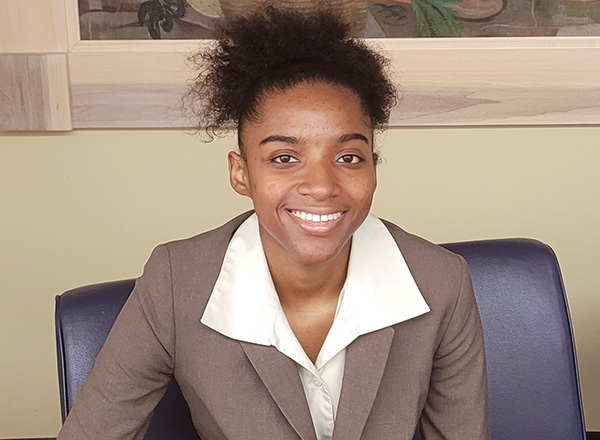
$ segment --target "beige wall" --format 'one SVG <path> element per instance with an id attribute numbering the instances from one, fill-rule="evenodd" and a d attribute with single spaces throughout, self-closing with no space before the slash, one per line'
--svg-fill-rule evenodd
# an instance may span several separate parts
<path id="1" fill-rule="evenodd" d="M 225 155 L 233 140 L 221 140 L 208 145 L 178 131 L 160 130 L 130 131 L 97 130 L 55 134 L 0 135 L 0 396 L 0 438 L 54 436 L 60 426 L 53 327 L 53 299 L 55 294 L 82 284 L 138 276 L 150 251 L 156 243 L 194 234 L 216 226 L 251 205 L 228 189 Z M 394 129 L 380 139 L 386 163 L 381 165 L 374 212 L 420 235 L 439 242 L 498 237 L 535 237 L 550 244 L 559 256 L 569 297 L 576 337 L 588 430 L 600 430 L 600 360 L 598 343 L 600 307 L 600 279 L 597 275 L 600 258 L 600 127 L 557 128 Z"/>

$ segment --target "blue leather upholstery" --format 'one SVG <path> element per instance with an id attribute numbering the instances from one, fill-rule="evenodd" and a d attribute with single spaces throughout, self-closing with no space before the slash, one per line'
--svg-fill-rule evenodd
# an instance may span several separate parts
<path id="1" fill-rule="evenodd" d="M 465 257 L 469 265 L 483 324 L 487 356 L 492 436 L 493 440 L 585 440 L 585 432 L 574 347 L 567 304 L 560 272 L 555 255 L 549 247 L 537 241 L 521 239 L 503 239 L 449 244 L 443 246 Z M 113 322 L 133 287 L 133 279 L 83 287 L 69 291 L 56 298 L 56 322 L 59 378 L 63 421 L 72 407 L 76 394 L 88 374 Z M 152 418 L 146 440 L 174 439 L 198 440 L 187 406 L 176 383 L 172 382 Z"/>
<path id="2" fill-rule="evenodd" d="M 550 247 L 538 241 L 523 239 L 505 239 L 448 244 L 443 246 L 465 257 L 470 268 L 476 297 L 482 320 L 486 347 L 492 440 L 585 440 L 585 431 L 574 345 L 566 296 L 556 256 Z"/>

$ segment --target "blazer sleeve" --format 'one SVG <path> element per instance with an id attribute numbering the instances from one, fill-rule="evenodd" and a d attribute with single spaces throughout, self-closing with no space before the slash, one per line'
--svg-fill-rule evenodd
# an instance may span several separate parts
<path id="1" fill-rule="evenodd" d="M 174 367 L 174 323 L 169 252 L 166 246 L 159 246 L 153 252 L 145 267 L 142 277 L 137 280 L 134 289 L 119 315 L 97 359 L 94 367 L 78 394 L 73 408 L 59 433 L 57 440 L 116 439 L 143 439 L 153 410 L 162 397 L 171 378 Z"/>
<path id="2" fill-rule="evenodd" d="M 460 256 L 461 280 L 457 299 L 449 322 L 433 360 L 429 391 L 420 422 L 422 440 L 489 440 L 490 436 L 487 381 L 483 332 L 468 266 Z"/>

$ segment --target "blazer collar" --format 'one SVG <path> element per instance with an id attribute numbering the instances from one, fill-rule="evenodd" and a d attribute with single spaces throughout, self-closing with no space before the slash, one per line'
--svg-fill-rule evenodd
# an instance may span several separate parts
<path id="1" fill-rule="evenodd" d="M 243 350 L 274 400 L 287 420 L 302 440 L 317 440 L 311 416 L 297 368 L 293 360 L 282 354 L 273 346 L 266 346 L 240 341 Z"/>
<path id="2" fill-rule="evenodd" d="M 387 327 L 380 330 L 360 336 L 347 348 L 344 377 L 333 436 L 333 440 L 359 440 L 365 426 L 380 385 L 390 351 L 394 333 L 393 328 Z"/>
<path id="3" fill-rule="evenodd" d="M 388 327 L 371 333 L 360 336 L 347 348 L 344 377 L 334 430 L 333 440 L 359 440 L 371 410 L 381 382 L 394 335 L 394 328 Z M 244 342 L 240 342 L 245 353 L 269 392 L 287 420 L 302 440 L 317 440 L 309 408 L 304 395 L 304 391 L 294 362 L 271 346 L 265 346 Z"/>

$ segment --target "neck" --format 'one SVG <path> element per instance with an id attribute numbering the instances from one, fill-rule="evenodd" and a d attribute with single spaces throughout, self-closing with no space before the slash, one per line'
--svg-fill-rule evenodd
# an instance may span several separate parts
<path id="1" fill-rule="evenodd" d="M 331 261 L 309 264 L 304 264 L 286 255 L 280 255 L 269 253 L 265 248 L 265 253 L 273 281 L 278 295 L 283 308 L 303 308 L 331 302 L 337 303 L 338 298 L 345 281 L 347 272 L 351 245 L 350 240 L 339 253 Z"/>

